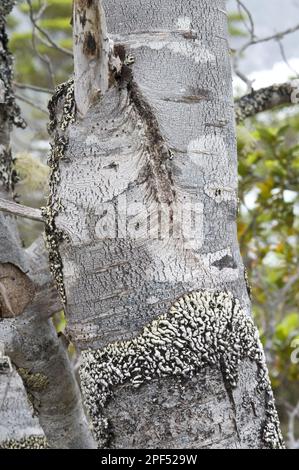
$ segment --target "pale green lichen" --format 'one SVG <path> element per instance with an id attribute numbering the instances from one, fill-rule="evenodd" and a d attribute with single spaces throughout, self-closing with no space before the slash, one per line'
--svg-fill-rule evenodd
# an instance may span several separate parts
<path id="1" fill-rule="evenodd" d="M 18 368 L 18 372 L 22 379 L 25 384 L 26 388 L 27 389 L 33 392 L 33 391 L 37 391 L 39 392 L 45 390 L 49 383 L 49 380 L 47 376 L 41 373 L 34 373 L 24 368 Z"/>
<path id="2" fill-rule="evenodd" d="M 17 370 L 24 383 L 25 388 L 27 393 L 27 398 L 29 402 L 32 406 L 34 415 L 39 415 L 39 407 L 40 403 L 38 397 L 35 393 L 41 393 L 47 388 L 49 384 L 49 380 L 47 376 L 41 373 L 35 373 L 25 368 L 18 368 Z"/>
<path id="3" fill-rule="evenodd" d="M 72 78 L 70 80 L 62 84 L 57 87 L 55 93 L 49 103 L 50 118 L 50 122 L 48 126 L 49 131 L 53 136 L 53 141 L 48 162 L 50 168 L 49 187 L 50 190 L 47 205 L 42 211 L 45 223 L 45 241 L 49 256 L 49 261 L 50 269 L 62 301 L 65 305 L 66 299 L 63 277 L 63 265 L 59 250 L 59 246 L 63 241 L 67 240 L 67 236 L 60 230 L 56 227 L 56 217 L 62 209 L 61 204 L 57 195 L 57 188 L 60 182 L 60 172 L 59 163 L 64 157 L 68 144 L 68 137 L 65 132 L 70 124 L 74 122 L 75 116 L 74 83 Z M 60 100 L 63 100 L 63 108 L 60 119 L 58 119 L 58 108 Z"/>
<path id="4" fill-rule="evenodd" d="M 259 113 L 267 110 L 271 107 L 271 103 L 274 101 L 285 103 L 291 102 L 291 96 L 294 88 L 290 82 L 285 84 L 280 84 L 271 86 L 258 90 L 254 90 L 249 94 L 244 96 L 237 101 L 235 106 L 235 110 L 236 120 L 239 125 L 242 122 L 248 117 L 252 117 Z"/>
<path id="5" fill-rule="evenodd" d="M 45 437 L 41 436 L 36 436 L 32 435 L 18 440 L 14 439 L 10 439 L 2 442 L 0 442 L 0 449 L 45 449 L 49 448 Z"/>
<path id="6" fill-rule="evenodd" d="M 229 292 L 197 291 L 185 295 L 175 302 L 168 312 L 162 315 L 145 327 L 140 335 L 129 341 L 114 343 L 101 350 L 88 350 L 83 352 L 83 363 L 80 369 L 80 374 L 85 404 L 91 418 L 95 434 L 100 447 L 105 447 L 109 437 L 109 422 L 105 415 L 105 406 L 109 398 L 113 396 L 116 387 L 125 383 L 130 383 L 136 388 L 149 381 L 170 376 L 191 378 L 207 367 L 217 367 L 222 373 L 225 381 L 232 389 L 238 387 L 238 371 L 241 361 L 248 358 L 258 365 L 258 382 L 257 393 L 265 395 L 266 417 L 262 431 L 262 438 L 267 448 L 283 448 L 283 440 L 264 357 L 257 330 L 252 320 L 241 307 L 239 301 Z"/>

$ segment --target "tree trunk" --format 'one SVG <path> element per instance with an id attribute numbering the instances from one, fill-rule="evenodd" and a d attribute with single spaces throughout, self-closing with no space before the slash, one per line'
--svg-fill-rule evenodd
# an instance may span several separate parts
<path id="1" fill-rule="evenodd" d="M 236 222 L 237 208 L 237 161 L 231 69 L 228 44 L 227 17 L 224 0 L 127 0 L 107 0 L 103 1 L 110 41 L 105 34 L 106 27 L 96 28 L 95 22 L 105 23 L 100 1 L 74 0 L 75 81 L 61 86 L 51 103 L 53 144 L 51 159 L 51 193 L 46 213 L 46 231 L 52 271 L 66 306 L 69 336 L 82 353 L 81 377 L 85 400 L 100 448 L 282 448 L 283 444 L 263 354 L 256 330 L 250 318 L 250 301 L 237 239 Z M 96 90 L 89 85 L 96 66 L 98 71 L 109 70 L 109 87 Z M 77 114 L 75 119 L 74 88 Z"/>
<path id="2" fill-rule="evenodd" d="M 38 240 L 29 250 L 23 249 L 14 217 L 0 214 L 0 394 L 0 423 L 7 419 L 5 429 L 0 427 L 0 448 L 36 447 L 45 446 L 45 438 L 40 436 L 41 430 L 36 427 L 36 420 L 29 421 L 27 408 L 21 410 L 18 406 L 10 411 L 8 398 L 21 400 L 15 371 L 11 377 L 7 366 L 11 360 L 23 381 L 33 411 L 38 417 L 50 447 L 59 448 L 94 448 L 95 446 L 83 409 L 78 385 L 66 350 L 58 337 L 50 317 L 61 308 L 61 303 L 57 301 L 57 293 L 53 289 L 44 247 Z M 14 99 L 12 87 L 12 57 L 7 47 L 6 18 L 15 3 L 11 0 L 6 0 L 0 7 L 0 176 L 0 197 L 11 199 L 16 179 L 10 145 L 10 133 L 13 124 L 24 126 Z M 8 427 L 13 421 L 13 428 Z"/>

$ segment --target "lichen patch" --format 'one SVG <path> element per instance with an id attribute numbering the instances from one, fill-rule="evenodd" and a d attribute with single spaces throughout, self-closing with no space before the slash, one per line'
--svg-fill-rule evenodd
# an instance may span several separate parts
<path id="1" fill-rule="evenodd" d="M 75 120 L 76 110 L 74 96 L 74 81 L 71 79 L 57 87 L 55 93 L 49 103 L 50 121 L 48 127 L 49 133 L 53 135 L 53 141 L 51 145 L 51 150 L 48 162 L 50 169 L 49 188 L 50 190 L 47 205 L 42 211 L 45 223 L 45 242 L 49 255 L 49 261 L 50 269 L 62 301 L 66 305 L 66 298 L 63 277 L 63 265 L 59 250 L 60 244 L 68 239 L 67 235 L 56 227 L 56 217 L 63 208 L 56 193 L 60 180 L 60 173 L 59 162 L 64 158 L 68 143 L 68 136 L 66 132 L 68 128 Z M 59 119 L 58 108 L 61 100 L 63 100 L 63 108 Z"/>
<path id="2" fill-rule="evenodd" d="M 32 435 L 18 440 L 14 439 L 10 439 L 2 442 L 0 442 L 0 449 L 44 449 L 49 448 L 45 437 Z"/>
<path id="3" fill-rule="evenodd" d="M 146 383 L 163 377 L 176 376 L 190 379 L 207 367 L 216 367 L 222 372 L 225 385 L 233 389 L 238 387 L 238 369 L 241 361 L 248 358 L 258 365 L 258 382 L 257 393 L 265 395 L 267 417 L 261 431 L 265 446 L 271 448 L 283 448 L 283 441 L 262 348 L 260 344 L 258 332 L 251 318 L 247 316 L 237 299 L 230 292 L 215 292 L 206 290 L 186 294 L 175 302 L 168 312 L 160 316 L 142 330 L 138 336 L 129 341 L 113 343 L 101 350 L 87 350 L 83 352 L 80 374 L 85 404 L 92 421 L 95 435 L 100 447 L 106 447 L 109 437 L 109 422 L 105 412 L 105 407 L 108 401 L 116 392 L 117 387 L 125 383 L 131 383 L 133 387 L 139 387 Z"/>

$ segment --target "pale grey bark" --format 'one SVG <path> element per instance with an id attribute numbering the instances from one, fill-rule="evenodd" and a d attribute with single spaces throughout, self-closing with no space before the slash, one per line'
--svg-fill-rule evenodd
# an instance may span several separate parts
<path id="1" fill-rule="evenodd" d="M 37 417 L 32 417 L 32 409 L 30 405 L 21 379 L 15 370 L 12 374 L 1 375 L 0 386 L 0 414 L 1 418 L 0 425 L 0 450 L 4 442 L 27 440 L 30 436 L 34 436 L 40 440 L 44 440 L 44 434 Z"/>
<path id="2" fill-rule="evenodd" d="M 37 415 L 50 447 L 57 448 L 94 448 L 95 446 L 83 409 L 78 385 L 67 352 L 57 335 L 50 316 L 61 307 L 50 276 L 44 247 L 38 241 L 28 250 L 23 250 L 14 217 L 0 213 L 0 344 L 1 348 L 0 403 L 0 447 L 41 446 L 46 443 L 40 438 L 41 432 L 36 420 L 29 417 L 28 406 L 11 408 L 14 400 L 22 400 L 21 390 L 14 371 L 12 376 L 6 366 L 11 361 L 22 379 L 33 410 Z M 6 23 L 6 16 L 12 9 L 14 1 L 6 0 L 0 7 L 0 82 L 1 88 L 0 121 L 0 198 L 11 199 L 16 176 L 13 167 L 13 162 L 10 146 L 10 132 L 13 124 L 20 122 L 12 91 L 12 58 L 7 48 Z"/>
<path id="3" fill-rule="evenodd" d="M 104 0 L 103 5 L 106 13 L 108 33 L 115 43 L 114 54 L 124 64 L 121 71 L 110 72 L 110 86 L 97 101 L 90 102 L 88 113 L 74 122 L 71 83 L 65 90 L 64 106 L 60 104 L 63 87 L 57 92 L 58 105 L 50 128 L 53 134 L 51 190 L 47 213 L 47 237 L 52 270 L 66 306 L 69 336 L 77 347 L 83 351 L 81 373 L 84 394 L 99 445 L 103 447 L 226 448 L 279 448 L 283 446 L 263 356 L 256 332 L 248 319 L 250 304 L 237 238 L 236 223 L 237 205 L 237 156 L 225 0 L 127 0 Z M 80 109 L 81 97 L 76 87 L 81 81 L 81 70 L 75 70 L 75 96 Z M 189 217 L 197 222 L 194 237 L 185 232 Z M 83 11 L 99 1 L 80 2 Z M 130 213 L 123 214 L 125 200 Z M 115 222 L 116 212 L 121 218 Z"/>
<path id="4" fill-rule="evenodd" d="M 0 211 L 16 216 L 18 216 L 32 220 L 42 222 L 43 220 L 42 214 L 40 210 L 35 208 L 30 207 L 18 204 L 12 201 L 7 200 L 2 198 L 0 198 Z"/>
<path id="5" fill-rule="evenodd" d="M 105 18 L 101 2 L 97 2 L 85 0 L 75 0 L 73 4 L 73 31 L 74 53 L 74 69 L 77 79 L 75 84 L 77 99 L 77 110 L 84 116 L 92 102 L 98 99 L 101 94 L 105 93 L 108 88 L 108 63 L 110 47 L 107 32 Z"/>

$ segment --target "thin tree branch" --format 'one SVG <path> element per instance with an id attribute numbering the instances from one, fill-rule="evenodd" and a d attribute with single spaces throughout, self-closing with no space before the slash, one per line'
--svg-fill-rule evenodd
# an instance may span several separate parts
<path id="1" fill-rule="evenodd" d="M 110 48 L 106 24 L 105 14 L 103 9 L 101 0 L 90 2 L 83 2 L 79 0 L 74 0 L 73 7 L 74 66 L 75 78 L 75 97 L 77 109 L 81 115 L 85 115 L 91 103 L 102 95 L 107 91 L 109 84 L 109 56 Z"/>
<path id="2" fill-rule="evenodd" d="M 290 64 L 287 58 L 285 51 L 284 46 L 281 40 L 279 39 L 277 40 L 279 48 L 281 55 L 282 58 L 285 63 L 289 69 L 297 78 L 299 77 L 298 73 Z"/>
<path id="3" fill-rule="evenodd" d="M 24 102 L 34 108 L 41 112 L 47 116 L 49 115 L 48 111 L 37 104 L 33 101 L 28 98 L 23 96 L 16 93 L 15 96 L 18 99 Z"/>
<path id="4" fill-rule="evenodd" d="M 34 208 L 18 204 L 12 201 L 4 199 L 5 198 L 0 198 L 0 211 L 8 213 L 11 215 L 29 219 L 32 220 L 40 222 L 41 222 L 45 221 L 43 219 L 41 210 L 39 209 Z"/>
<path id="5" fill-rule="evenodd" d="M 247 25 L 246 21 L 244 21 L 245 26 L 250 35 L 251 39 L 254 39 L 255 37 L 255 27 L 252 15 L 250 11 L 247 7 L 241 0 L 237 0 L 238 8 L 240 14 L 242 13 L 242 9 L 245 12 L 249 21 L 250 26 Z"/>
<path id="6" fill-rule="evenodd" d="M 242 54 L 245 50 L 253 45 L 268 42 L 272 40 L 282 39 L 286 36 L 291 34 L 299 30 L 299 24 L 298 24 L 293 27 L 276 33 L 262 38 L 255 38 L 244 44 L 240 50 L 240 54 Z"/>
<path id="7" fill-rule="evenodd" d="M 238 11 L 244 10 L 249 20 L 250 26 L 245 25 L 250 35 L 250 37 L 248 41 L 244 43 L 242 47 L 238 50 L 236 52 L 233 58 L 233 68 L 236 75 L 246 84 L 248 92 L 249 93 L 253 92 L 252 83 L 239 68 L 239 63 L 242 56 L 247 49 L 252 46 L 274 40 L 278 41 L 283 54 L 282 46 L 281 41 L 284 37 L 295 32 L 299 31 L 299 24 L 285 30 L 275 33 L 271 35 L 260 38 L 256 37 L 254 24 L 253 17 L 250 11 L 244 3 L 240 0 L 236 0 L 238 5 Z M 286 57 L 285 60 L 287 62 Z"/>
<path id="8" fill-rule="evenodd" d="M 41 87 L 29 84 L 19 83 L 20 82 L 15 82 L 13 83 L 16 88 L 23 89 L 27 89 L 38 92 L 52 95 L 54 93 L 54 89 L 46 88 Z"/>
<path id="9" fill-rule="evenodd" d="M 60 46 L 54 41 L 53 40 L 49 34 L 38 24 L 38 21 L 45 9 L 46 8 L 41 8 L 36 18 L 34 15 L 31 0 L 27 0 L 27 5 L 28 3 L 29 9 L 30 19 L 34 27 L 40 34 L 46 38 L 47 42 L 43 41 L 42 42 L 49 47 L 51 47 L 66 55 L 70 57 L 74 57 L 71 51 Z"/>
<path id="10" fill-rule="evenodd" d="M 294 99 L 293 93 L 298 89 L 298 84 L 289 82 L 281 84 L 269 86 L 258 90 L 254 90 L 250 93 L 235 101 L 235 110 L 236 120 L 238 124 L 245 120 L 248 117 L 252 117 L 259 113 L 275 108 L 282 105 L 296 104 L 299 101 Z"/>

